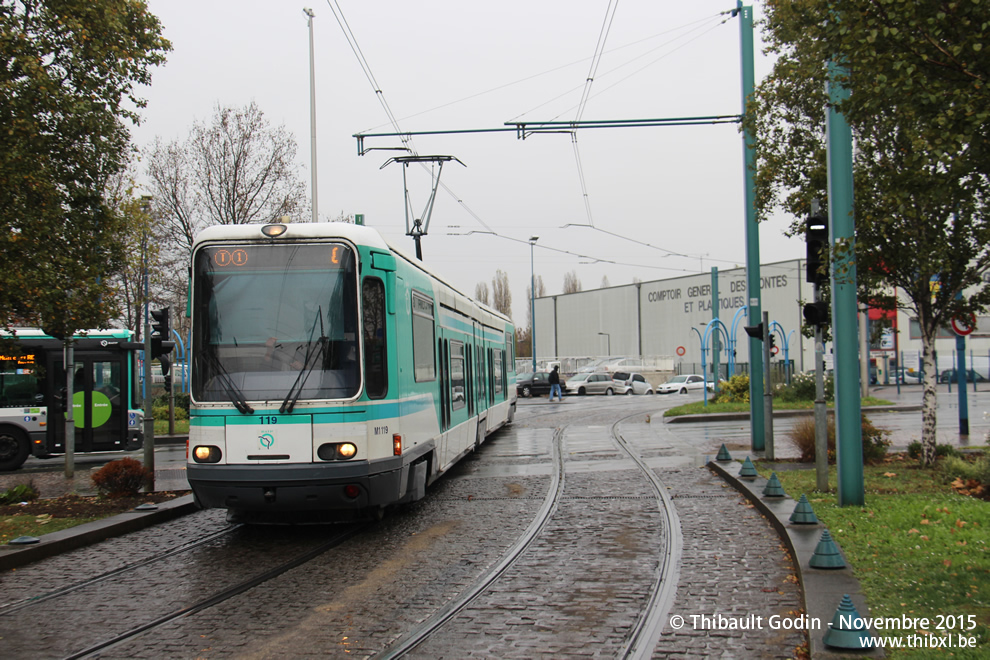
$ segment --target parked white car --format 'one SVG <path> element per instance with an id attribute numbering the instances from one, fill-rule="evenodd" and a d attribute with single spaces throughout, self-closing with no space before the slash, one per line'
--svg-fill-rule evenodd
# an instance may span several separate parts
<path id="1" fill-rule="evenodd" d="M 658 394 L 666 394 L 675 392 L 685 394 L 692 390 L 699 390 L 705 388 L 705 378 L 700 375 L 693 374 L 691 375 L 685 375 L 675 376 L 667 382 L 658 386 L 657 391 Z M 707 387 L 709 391 L 714 391 L 714 382 L 708 382 Z"/>
<path id="2" fill-rule="evenodd" d="M 654 394 L 654 388 L 645 378 L 642 374 L 622 371 L 617 371 L 612 374 L 614 382 L 624 385 L 628 388 L 627 394 L 645 394 L 650 395 Z"/>
<path id="3" fill-rule="evenodd" d="M 567 379 L 566 386 L 566 392 L 570 395 L 601 394 L 609 395 L 618 394 L 626 394 L 629 389 L 627 385 L 612 380 L 611 374 L 602 372 L 598 373 L 579 373 Z"/>

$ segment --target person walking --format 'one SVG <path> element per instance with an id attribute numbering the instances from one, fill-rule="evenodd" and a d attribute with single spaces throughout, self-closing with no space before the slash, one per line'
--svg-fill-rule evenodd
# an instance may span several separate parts
<path id="1" fill-rule="evenodd" d="M 548 379 L 550 386 L 549 402 L 552 402 L 555 392 L 559 401 L 562 402 L 563 398 L 560 383 L 559 370 L 559 366 L 555 365 L 549 375 Z"/>

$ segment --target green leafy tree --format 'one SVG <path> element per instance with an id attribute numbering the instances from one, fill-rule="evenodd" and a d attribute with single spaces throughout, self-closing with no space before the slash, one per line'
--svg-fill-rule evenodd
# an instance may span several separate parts
<path id="1" fill-rule="evenodd" d="M 130 137 L 125 121 L 135 121 L 142 102 L 135 94 L 135 86 L 150 84 L 150 68 L 163 62 L 170 45 L 161 35 L 159 20 L 138 0 L 0 0 L 0 167 L 0 243 L 5 265 L 0 271 L 0 317 L 5 327 L 18 323 L 39 323 L 54 334 L 67 336 L 80 329 L 102 325 L 113 316 L 110 293 L 112 276 L 123 266 L 128 224 L 104 197 L 108 180 L 126 167 Z"/>
<path id="2" fill-rule="evenodd" d="M 898 303 L 890 291 L 895 287 L 905 295 L 921 329 L 926 377 L 923 398 L 923 460 L 934 462 L 936 418 L 934 342 L 938 330 L 958 314 L 982 311 L 990 301 L 990 291 L 981 276 L 990 266 L 990 226 L 985 217 L 990 159 L 986 136 L 990 135 L 987 57 L 981 52 L 988 30 L 985 4 L 971 1 L 916 3 L 905 0 L 852 0 L 840 4 L 825 0 L 769 3 L 764 26 L 769 51 L 777 56 L 774 69 L 757 91 L 746 120 L 757 139 L 757 208 L 761 219 L 780 208 L 797 217 L 790 232 L 802 234 L 812 198 L 826 199 L 827 183 L 825 132 L 827 61 L 842 62 L 846 72 L 839 79 L 851 92 L 848 100 L 838 106 L 852 128 L 856 147 L 854 159 L 855 243 L 835 245 L 833 257 L 854 249 L 861 300 L 890 307 Z"/>

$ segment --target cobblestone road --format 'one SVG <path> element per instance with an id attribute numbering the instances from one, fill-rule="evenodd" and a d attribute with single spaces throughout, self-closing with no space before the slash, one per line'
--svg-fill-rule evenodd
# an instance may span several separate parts
<path id="1" fill-rule="evenodd" d="M 225 658 L 370 657 L 455 597 L 498 559 L 532 521 L 550 485 L 552 429 L 574 423 L 564 436 L 566 465 L 564 496 L 549 526 L 523 557 L 449 625 L 411 654 L 422 658 L 615 657 L 647 599 L 663 534 L 657 504 L 645 481 L 609 438 L 610 424 L 620 417 L 642 412 L 623 427 L 623 434 L 658 474 L 674 499 L 684 544 L 672 613 L 689 621 L 680 629 L 664 628 L 653 657 L 792 658 L 804 635 L 767 629 L 718 631 L 691 625 L 691 616 L 797 614 L 801 604 L 792 566 L 771 526 L 737 494 L 701 467 L 700 448 L 661 425 L 648 423 L 648 414 L 659 406 L 658 398 L 622 397 L 603 403 L 603 399 L 570 399 L 558 407 L 539 401 L 521 405 L 517 423 L 494 438 L 434 486 L 425 500 L 396 511 L 381 523 L 305 565 L 244 594 L 196 614 L 176 620 L 99 654 L 104 658 Z M 95 573 L 222 526 L 222 512 L 211 511 L 69 554 L 0 577 L 3 602 L 13 602 L 83 573 Z M 182 602 L 192 584 L 219 579 L 245 556 L 236 549 L 210 557 L 210 565 L 179 566 L 151 581 L 128 584 L 165 602 Z M 101 602 L 102 614 L 70 613 L 37 634 L 45 648 L 61 651 L 81 627 L 100 627 L 115 605 Z M 63 657 L 58 653 L 20 651 L 4 658 Z M 268 552 L 277 556 L 285 542 L 274 533 Z"/>

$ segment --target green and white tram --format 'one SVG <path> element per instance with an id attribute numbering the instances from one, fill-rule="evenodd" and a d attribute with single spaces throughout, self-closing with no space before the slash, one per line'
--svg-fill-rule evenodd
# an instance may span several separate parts
<path id="1" fill-rule="evenodd" d="M 0 352 L 0 471 L 17 470 L 31 454 L 44 459 L 65 452 L 65 405 L 66 383 L 62 340 L 53 338 L 38 329 L 17 329 L 12 333 L 0 333 L 3 342 Z M 132 343 L 132 334 L 130 330 L 111 329 L 83 331 L 74 337 L 73 418 L 75 429 L 74 452 L 131 451 L 141 448 L 143 443 L 143 410 L 135 403 L 140 400 L 134 350 L 140 346 Z"/>
<path id="2" fill-rule="evenodd" d="M 514 329 L 510 319 L 462 294 L 418 261 L 389 246 L 375 229 L 343 223 L 216 226 L 199 233 L 192 254 L 191 410 L 187 478 L 200 506 L 227 508 L 231 519 L 263 519 L 267 513 L 280 520 L 297 511 L 337 519 L 379 515 L 387 505 L 421 499 L 428 485 L 515 416 Z"/>

